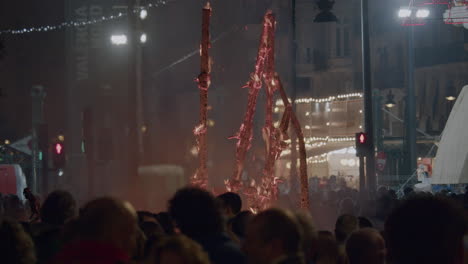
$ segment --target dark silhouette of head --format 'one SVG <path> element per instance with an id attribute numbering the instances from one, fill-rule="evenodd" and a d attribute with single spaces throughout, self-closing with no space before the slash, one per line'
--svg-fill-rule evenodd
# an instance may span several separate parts
<path id="1" fill-rule="evenodd" d="M 414 191 L 415 190 L 411 187 L 405 187 L 403 191 L 405 196 L 411 195 Z"/>
<path id="2" fill-rule="evenodd" d="M 232 231 L 238 238 L 243 239 L 245 238 L 246 228 L 249 220 L 254 216 L 252 212 L 248 211 L 243 211 L 239 213 L 231 220 L 230 224 L 231 224 Z"/>
<path id="3" fill-rule="evenodd" d="M 79 236 L 84 239 L 89 239 L 103 242 L 119 248 L 127 252 L 131 256 L 134 252 L 136 248 L 136 242 L 138 233 L 137 216 L 133 207 L 130 203 L 115 199 L 113 198 L 106 197 L 93 200 L 84 206 L 80 213 L 79 222 Z"/>
<path id="4" fill-rule="evenodd" d="M 42 222 L 47 223 L 53 225 L 64 225 L 67 221 L 76 216 L 76 203 L 72 195 L 66 191 L 58 190 L 49 194 L 43 204 L 41 208 L 41 218 Z"/>
<path id="5" fill-rule="evenodd" d="M 332 232 L 326 231 L 319 231 L 318 233 L 316 246 L 315 253 L 313 257 L 313 263 L 327 263 L 340 264 L 345 263 L 341 261 L 344 259 L 343 253 L 340 250 L 339 246 Z"/>
<path id="6" fill-rule="evenodd" d="M 188 187 L 178 190 L 169 202 L 169 212 L 177 227 L 186 235 L 192 238 L 197 238 L 222 232 L 224 229 L 223 219 L 219 202 L 212 194 L 199 188 Z"/>
<path id="7" fill-rule="evenodd" d="M 242 201 L 240 197 L 237 193 L 229 192 L 225 192 L 227 193 L 222 194 L 217 197 L 221 202 L 222 207 L 225 215 L 230 218 L 236 215 L 241 211 L 242 205 Z"/>
<path id="8" fill-rule="evenodd" d="M 344 244 L 348 238 L 351 234 L 352 233 L 358 229 L 358 220 L 355 216 L 347 214 L 344 214 L 339 217 L 336 222 L 335 227 L 335 233 L 336 239 L 339 244 Z"/>
<path id="9" fill-rule="evenodd" d="M 370 228 L 364 228 L 355 232 L 351 235 L 347 241 L 346 246 L 346 251 L 350 264 L 385 264 L 385 242 L 381 235 L 377 230 Z"/>
<path id="10" fill-rule="evenodd" d="M 169 213 L 167 212 L 161 212 L 156 215 L 156 218 L 164 230 L 165 233 L 169 235 L 174 234 L 174 226 L 173 221 Z"/>
<path id="11" fill-rule="evenodd" d="M 303 235 L 302 244 L 302 248 L 303 254 L 306 259 L 306 262 L 309 263 L 312 261 L 315 254 L 317 241 L 318 237 L 316 229 L 314 225 L 313 220 L 310 214 L 305 212 L 296 212 L 295 215 L 300 228 Z"/>
<path id="12" fill-rule="evenodd" d="M 446 198 L 423 194 L 413 195 L 399 205 L 390 215 L 385 223 L 385 234 L 389 259 L 394 262 L 403 264 L 416 263 L 424 263 L 428 264 L 443 263 L 451 264 L 456 263 L 461 263 L 461 259 L 463 254 L 463 238 L 467 231 L 467 218 L 466 213 L 454 203 Z"/>
<path id="13" fill-rule="evenodd" d="M 360 228 L 372 228 L 373 226 L 372 222 L 367 218 L 365 217 L 358 217 L 359 227 Z"/>
<path id="14" fill-rule="evenodd" d="M 302 252 L 301 238 L 302 239 L 301 229 L 294 216 L 290 212 L 279 209 L 269 209 L 256 215 L 248 225 L 244 246 L 249 262 L 261 264 L 266 263 L 271 263 L 282 256 L 295 256 Z"/>
<path id="15" fill-rule="evenodd" d="M 3 263 L 28 264 L 32 264 L 36 263 L 36 259 L 33 241 L 29 236 L 24 230 L 22 226 L 16 221 L 4 218 L 0 218 L 0 262 Z"/>
<path id="16" fill-rule="evenodd" d="M 137 213 L 138 219 L 138 223 L 140 224 L 144 222 L 158 222 L 156 215 L 148 211 L 138 211 Z"/>

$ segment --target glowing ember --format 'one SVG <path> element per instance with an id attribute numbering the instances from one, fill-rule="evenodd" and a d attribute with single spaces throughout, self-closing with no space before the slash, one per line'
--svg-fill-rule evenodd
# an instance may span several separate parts
<path id="1" fill-rule="evenodd" d="M 193 132 L 196 137 L 199 160 L 199 167 L 190 180 L 191 184 L 203 188 L 207 188 L 208 182 L 208 177 L 206 165 L 207 161 L 207 145 L 206 141 L 207 129 L 208 94 L 208 89 L 210 85 L 211 60 L 208 53 L 210 46 L 210 35 L 209 31 L 211 12 L 209 1 L 202 10 L 202 38 L 200 46 L 200 51 L 201 61 L 200 66 L 201 72 L 197 79 L 198 86 L 200 93 L 200 123 L 194 128 Z"/>
<path id="2" fill-rule="evenodd" d="M 301 179 L 305 176 L 305 182 L 301 181 L 303 194 L 302 198 L 301 207 L 308 207 L 308 199 L 303 199 L 309 195 L 303 191 L 308 191 L 307 172 L 304 139 L 301 131 L 297 127 L 299 123 L 293 112 L 290 104 L 286 96 L 286 108 L 279 126 L 275 127 L 273 120 L 274 98 L 275 92 L 279 89 L 283 97 L 284 90 L 275 72 L 274 43 L 275 17 L 269 10 L 264 17 L 263 28 L 254 71 L 251 75 L 250 81 L 242 88 L 249 88 L 249 94 L 247 108 L 244 119 L 237 134 L 230 138 L 237 139 L 236 160 L 235 172 L 231 179 L 225 182 L 226 188 L 230 191 L 238 191 L 242 190 L 247 199 L 250 206 L 250 210 L 255 213 L 270 206 L 277 200 L 278 194 L 278 184 L 280 181 L 275 175 L 275 162 L 280 157 L 283 150 L 288 146 L 284 140 L 288 140 L 287 132 L 289 123 L 291 121 L 298 135 L 300 147 L 301 161 Z M 266 87 L 266 118 L 262 133 L 265 144 L 266 160 L 263 171 L 263 176 L 260 183 L 257 185 L 253 179 L 248 186 L 242 186 L 240 176 L 244 168 L 244 162 L 247 151 L 251 148 L 253 121 L 253 117 L 255 110 L 258 94 L 264 82 Z"/>
<path id="3" fill-rule="evenodd" d="M 252 132 L 253 126 L 253 117 L 255 112 L 258 94 L 262 86 L 262 79 L 258 76 L 262 76 L 264 71 L 265 59 L 268 54 L 268 39 L 273 37 L 273 25 L 274 17 L 270 10 L 264 17 L 263 28 L 254 71 L 251 75 L 250 81 L 246 85 L 249 89 L 249 93 L 246 114 L 245 112 L 244 120 L 238 132 L 234 138 L 238 139 L 236 153 L 236 164 L 234 173 L 228 184 L 231 191 L 237 192 L 242 188 L 241 175 L 244 167 L 244 163 L 247 151 L 250 149 L 253 136 Z"/>
<path id="4" fill-rule="evenodd" d="M 292 110 L 292 106 L 288 99 L 278 75 L 276 74 L 275 76 L 283 102 L 286 108 L 289 109 L 290 114 L 291 122 L 293 126 L 297 137 L 299 141 L 299 147 L 300 169 L 301 195 L 301 205 L 300 203 L 301 208 L 308 209 L 309 207 L 308 179 L 307 174 L 307 159 L 306 155 L 305 142 L 301 126 L 295 114 Z"/>

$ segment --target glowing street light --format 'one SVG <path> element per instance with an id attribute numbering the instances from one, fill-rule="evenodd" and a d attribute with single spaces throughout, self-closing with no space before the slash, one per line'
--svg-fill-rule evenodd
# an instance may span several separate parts
<path id="1" fill-rule="evenodd" d="M 394 100 L 394 96 L 392 92 L 391 93 L 391 89 L 387 96 L 386 103 L 385 101 L 385 106 L 388 108 L 393 108 L 396 104 Z"/>
<path id="2" fill-rule="evenodd" d="M 128 41 L 127 36 L 124 34 L 120 34 L 118 35 L 112 35 L 111 38 L 111 43 L 114 45 L 126 45 Z"/>
<path id="3" fill-rule="evenodd" d="M 147 41 L 147 34 L 146 33 L 142 33 L 140 36 L 140 43 L 146 43 Z"/>
<path id="4" fill-rule="evenodd" d="M 146 9 L 141 9 L 139 15 L 140 19 L 141 19 L 143 20 L 147 18 L 148 14 L 148 13 Z"/>
<path id="5" fill-rule="evenodd" d="M 398 16 L 401 18 L 407 18 L 411 16 L 412 12 L 409 8 L 401 8 L 398 13 Z"/>
<path id="6" fill-rule="evenodd" d="M 449 101 L 453 101 L 456 100 L 456 97 L 452 95 L 448 96 L 445 98 Z"/>
<path id="7" fill-rule="evenodd" d="M 447 90 L 446 89 L 446 94 L 445 99 L 449 101 L 453 101 L 456 100 L 457 96 L 456 98 L 456 90 L 454 85 L 452 84 L 454 83 L 449 83 Z"/>
<path id="8" fill-rule="evenodd" d="M 426 18 L 430 15 L 430 11 L 427 9 L 419 9 L 418 11 L 417 9 L 416 16 L 418 18 Z"/>
<path id="9" fill-rule="evenodd" d="M 408 18 L 412 16 L 413 14 L 413 10 L 407 7 L 403 7 L 399 9 L 398 13 L 398 17 L 403 18 Z M 419 19 L 423 19 L 429 17 L 430 13 L 430 10 L 425 8 L 423 9 L 417 9 L 415 15 L 415 17 Z"/>

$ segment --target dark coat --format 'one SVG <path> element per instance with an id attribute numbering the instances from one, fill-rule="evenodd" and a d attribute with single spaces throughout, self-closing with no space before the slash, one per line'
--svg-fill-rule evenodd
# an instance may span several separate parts
<path id="1" fill-rule="evenodd" d="M 208 254 L 212 263 L 213 264 L 242 264 L 246 263 L 246 259 L 244 255 L 241 251 L 238 245 L 230 239 L 228 235 L 223 233 L 216 234 L 206 235 L 200 238 L 194 238 L 204 249 Z"/>

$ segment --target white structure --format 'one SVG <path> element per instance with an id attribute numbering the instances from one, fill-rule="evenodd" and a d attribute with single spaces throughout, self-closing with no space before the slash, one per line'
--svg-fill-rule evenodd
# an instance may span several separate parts
<path id="1" fill-rule="evenodd" d="M 432 181 L 432 184 L 464 184 L 468 183 L 468 85 L 463 87 L 463 88 L 452 110 L 441 138 L 434 166 Z"/>
<path id="2" fill-rule="evenodd" d="M 0 167 L 0 193 L 7 194 L 15 194 L 24 202 L 25 198 L 23 194 L 23 190 L 27 187 L 26 178 L 19 164 L 2 164 Z"/>
<path id="3" fill-rule="evenodd" d="M 445 12 L 443 15 L 445 23 L 460 27 L 462 26 L 466 29 L 468 29 L 468 6 L 465 2 L 467 1 L 461 0 L 454 0 L 454 6 L 447 10 Z"/>

